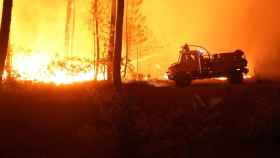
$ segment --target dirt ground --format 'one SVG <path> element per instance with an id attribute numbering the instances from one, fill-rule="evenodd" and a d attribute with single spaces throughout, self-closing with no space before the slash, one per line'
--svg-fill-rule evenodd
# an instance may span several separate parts
<path id="1" fill-rule="evenodd" d="M 25 83 L 12 83 L 3 85 L 0 90 L 0 123 L 1 127 L 0 136 L 0 158 L 60 158 L 65 157 L 70 158 L 105 157 L 143 157 L 152 158 L 159 157 L 163 158 L 220 157 L 271 157 L 278 153 L 280 113 L 280 83 L 248 83 L 241 85 L 230 85 L 226 83 L 198 83 L 188 87 L 182 88 L 160 82 L 156 84 L 144 83 L 128 83 L 124 85 L 121 94 L 117 93 L 110 83 L 89 83 L 66 86 L 60 86 Z"/>

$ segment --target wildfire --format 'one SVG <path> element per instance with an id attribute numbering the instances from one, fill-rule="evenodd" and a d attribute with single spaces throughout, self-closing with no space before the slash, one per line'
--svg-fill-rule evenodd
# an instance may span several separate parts
<path id="1" fill-rule="evenodd" d="M 229 79 L 226 77 L 217 77 L 219 78 L 214 78 L 214 79 L 222 81 L 226 81 Z M 244 77 L 242 78 L 247 79 L 251 79 L 254 77 L 252 75 L 248 74 L 242 76 Z M 164 80 L 168 80 L 168 77 L 166 73 L 165 73 L 162 79 Z"/>
<path id="2" fill-rule="evenodd" d="M 57 59 L 51 56 L 46 52 L 41 52 L 37 53 L 32 53 L 28 54 L 22 53 L 17 53 L 11 57 L 11 64 L 10 69 L 11 77 L 15 78 L 16 80 L 25 81 L 39 82 L 44 83 L 53 83 L 57 85 L 66 84 L 73 84 L 71 83 L 90 81 L 95 78 L 98 80 L 105 80 L 106 78 L 105 72 L 96 74 L 95 69 L 91 61 L 87 59 L 83 59 L 76 57 Z M 3 77 L 7 80 L 7 70 L 6 70 Z"/>
<path id="3" fill-rule="evenodd" d="M 164 80 L 168 80 L 169 79 L 167 73 L 165 73 L 162 79 Z"/>
<path id="4" fill-rule="evenodd" d="M 229 79 L 226 77 L 219 77 L 215 79 L 222 81 L 227 81 Z"/>
<path id="5" fill-rule="evenodd" d="M 249 79 L 253 78 L 253 76 L 249 74 L 246 74 L 244 75 L 243 76 L 244 79 Z M 226 81 L 229 79 L 226 77 L 217 77 L 219 78 L 214 78 L 221 81 Z"/>

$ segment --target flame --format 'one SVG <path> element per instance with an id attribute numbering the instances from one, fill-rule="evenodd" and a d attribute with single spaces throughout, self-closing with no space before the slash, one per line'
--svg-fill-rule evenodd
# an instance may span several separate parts
<path id="1" fill-rule="evenodd" d="M 4 70 L 3 74 L 2 79 L 6 80 L 8 78 L 8 74 L 6 70 Z"/>
<path id="2" fill-rule="evenodd" d="M 228 77 L 216 77 L 218 78 L 214 78 L 214 79 L 222 81 L 227 81 L 228 79 Z M 244 74 L 243 77 L 245 79 L 251 79 L 254 77 L 252 75 L 248 74 Z M 169 80 L 168 77 L 167 73 L 165 73 L 162 78 L 164 80 Z"/>
<path id="3" fill-rule="evenodd" d="M 252 75 L 248 74 L 244 74 L 243 77 L 243 79 L 251 79 L 254 77 Z M 217 77 L 219 78 L 214 78 L 221 81 L 227 81 L 228 79 L 228 77 Z"/>
<path id="4" fill-rule="evenodd" d="M 215 79 L 222 81 L 227 81 L 229 79 L 226 77 L 219 77 Z"/>
<path id="5" fill-rule="evenodd" d="M 169 80 L 167 72 L 166 74 L 165 72 L 162 79 L 165 80 Z"/>
<path id="6" fill-rule="evenodd" d="M 98 80 L 104 80 L 108 77 L 106 77 L 105 72 L 96 74 L 95 69 L 91 61 L 87 59 L 77 58 L 79 57 L 64 58 L 60 58 L 56 59 L 56 57 L 52 57 L 49 52 L 44 52 L 30 53 L 28 54 L 20 52 L 16 52 L 11 58 L 11 76 L 17 80 L 22 81 L 29 81 L 43 83 L 53 83 L 57 85 L 66 84 L 71 84 L 79 82 L 91 81 L 95 78 Z M 2 77 L 7 80 L 7 69 Z"/>
<path id="7" fill-rule="evenodd" d="M 254 77 L 252 75 L 248 74 L 242 76 L 244 77 L 242 78 L 247 79 L 252 79 Z"/>

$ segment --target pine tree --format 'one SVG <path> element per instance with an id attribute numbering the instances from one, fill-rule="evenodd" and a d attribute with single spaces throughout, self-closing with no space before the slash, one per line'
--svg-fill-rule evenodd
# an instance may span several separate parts
<path id="1" fill-rule="evenodd" d="M 143 45 L 148 39 L 146 35 L 148 30 L 146 25 L 145 24 L 145 15 L 144 17 L 141 11 L 141 7 L 143 3 L 143 0 L 130 0 L 126 2 L 126 6 L 125 25 L 125 35 L 126 49 L 125 62 L 123 74 L 123 78 L 127 77 L 126 76 L 129 63 L 130 59 L 133 55 L 138 56 L 139 51 L 143 51 L 141 48 Z"/>
<path id="2" fill-rule="evenodd" d="M 110 30 L 109 38 L 108 55 L 108 61 L 107 72 L 108 80 L 112 80 L 112 78 L 113 72 L 112 74 L 113 68 L 112 69 L 113 65 L 113 56 L 114 52 L 112 51 L 114 51 L 115 39 L 116 16 L 116 0 L 112 0 L 111 9 L 111 13 Z"/>
<path id="3" fill-rule="evenodd" d="M 3 3 L 2 19 L 1 23 L 0 36 L 0 83 L 2 82 L 2 78 L 4 71 L 6 58 L 7 58 L 9 43 L 10 26 L 11 24 L 12 12 L 13 0 L 4 0 Z"/>
<path id="4" fill-rule="evenodd" d="M 75 16 L 76 8 L 75 1 L 73 0 L 67 0 L 66 20 L 65 29 L 65 51 L 71 58 L 71 56 L 73 52 L 74 44 L 75 26 L 76 20 Z"/>
<path id="5" fill-rule="evenodd" d="M 99 0 L 93 0 L 92 3 L 92 9 L 94 17 L 94 23 L 95 27 L 94 25 L 95 31 L 95 41 L 94 39 L 96 48 L 95 50 L 96 56 L 95 70 L 96 76 L 95 74 L 95 79 L 99 78 L 98 77 L 99 71 L 100 52 L 100 37 L 99 30 L 100 20 L 99 13 L 100 15 L 99 8 Z"/>
<path id="6" fill-rule="evenodd" d="M 91 15 L 92 15 L 90 19 L 90 28 L 92 29 L 93 35 L 93 44 L 94 48 L 93 55 L 94 61 L 95 71 L 97 75 L 95 75 L 95 79 L 97 79 L 98 75 L 98 74 L 103 73 L 105 77 L 106 69 L 106 65 L 108 69 L 108 46 L 109 42 L 110 22 L 109 10 L 110 6 L 109 7 L 111 1 L 109 0 L 92 0 L 91 3 Z"/>
<path id="7" fill-rule="evenodd" d="M 115 86 L 119 89 L 121 86 L 121 65 L 122 47 L 122 39 L 124 14 L 124 0 L 118 0 L 117 3 L 117 9 L 116 24 L 116 28 L 115 45 L 114 52 L 113 69 L 113 81 Z"/>

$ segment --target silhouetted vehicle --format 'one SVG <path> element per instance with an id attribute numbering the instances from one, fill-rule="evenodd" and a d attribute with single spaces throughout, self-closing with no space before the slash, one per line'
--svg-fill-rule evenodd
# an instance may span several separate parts
<path id="1" fill-rule="evenodd" d="M 176 63 L 171 65 L 168 69 L 167 75 L 170 80 L 174 80 L 178 86 L 183 86 L 190 85 L 192 80 L 198 79 L 202 79 L 218 77 L 227 77 L 231 83 L 238 84 L 243 82 L 243 74 L 247 74 L 249 71 L 247 67 L 247 61 L 244 52 L 241 50 L 237 50 L 233 52 L 215 54 L 211 55 L 205 48 L 198 46 L 185 44 L 180 52 L 179 61 Z M 191 50 L 189 46 L 197 48 L 195 50 Z"/>

